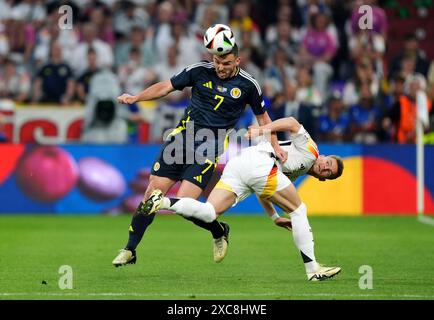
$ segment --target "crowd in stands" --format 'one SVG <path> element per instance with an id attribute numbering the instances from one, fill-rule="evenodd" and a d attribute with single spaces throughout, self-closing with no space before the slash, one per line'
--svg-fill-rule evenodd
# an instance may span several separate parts
<path id="1" fill-rule="evenodd" d="M 368 144 L 382 142 L 414 143 L 415 103 L 418 90 L 427 92 L 429 109 L 433 115 L 431 103 L 434 99 L 434 62 L 420 48 L 420 39 L 410 31 L 400 53 L 391 59 L 385 58 L 388 47 L 388 19 L 381 5 L 375 1 L 313 0 L 269 0 L 265 1 L 227 0 L 133 0 L 127 1 L 105 0 L 46 1 L 34 0 L 0 0 L 0 99 L 9 99 L 19 104 L 55 104 L 60 107 L 93 103 L 104 110 L 111 110 L 103 93 L 110 86 L 112 97 L 123 92 L 135 94 L 157 81 L 168 79 L 188 65 L 211 58 L 203 46 L 203 34 L 208 27 L 216 23 L 228 24 L 234 32 L 240 51 L 241 67 L 256 78 L 262 86 L 271 119 L 293 116 L 299 119 L 318 142 L 352 142 Z M 365 3 L 373 8 L 373 29 L 361 29 L 359 6 Z M 177 106 L 185 106 L 190 93 L 186 90 L 169 95 L 165 103 Z M 58 12 L 62 4 L 72 7 L 72 28 L 64 28 L 59 23 L 64 12 Z M 137 106 L 130 106 L 126 117 L 139 121 Z M 248 110 L 239 125 L 244 127 L 253 121 L 252 113 Z M 86 119 L 85 125 L 92 125 L 93 119 Z"/>

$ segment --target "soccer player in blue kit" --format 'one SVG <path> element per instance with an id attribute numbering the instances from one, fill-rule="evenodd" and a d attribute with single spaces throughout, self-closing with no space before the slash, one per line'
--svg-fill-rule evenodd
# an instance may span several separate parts
<path id="1" fill-rule="evenodd" d="M 153 85 L 136 95 L 124 94 L 117 98 L 120 103 L 131 104 L 140 101 L 154 100 L 165 96 L 175 90 L 182 90 L 186 87 L 192 87 L 190 103 L 177 127 L 171 132 L 159 155 L 153 165 L 148 186 L 143 199 L 133 216 L 129 231 L 129 237 L 127 245 L 122 249 L 112 262 L 115 267 L 135 263 L 137 259 L 136 248 L 141 240 L 146 229 L 153 221 L 155 214 L 148 215 L 144 213 L 144 204 L 154 190 L 159 189 L 165 194 L 178 181 L 182 181 L 177 195 L 178 199 L 185 197 L 196 199 L 200 196 L 210 180 L 217 164 L 218 158 L 224 151 L 226 136 L 239 120 L 246 106 L 249 104 L 260 126 L 265 125 L 272 122 L 266 110 L 260 85 L 252 76 L 239 67 L 240 59 L 236 43 L 230 52 L 222 55 L 213 55 L 213 62 L 201 62 L 188 66 L 169 80 L 162 81 Z M 219 254 L 223 255 L 227 248 L 229 231 L 229 227 L 226 223 L 215 221 L 207 223 L 195 218 L 186 218 L 201 227 L 211 232 L 214 240 L 214 257 L 217 257 L 216 262 L 220 261 Z M 278 159 L 285 163 L 288 154 L 279 145 L 274 134 L 271 143 Z M 213 138 L 206 137 L 206 142 L 196 133 L 203 129 L 212 130 Z M 195 154 L 204 148 L 205 143 L 206 149 L 203 159 L 196 159 Z M 227 134 L 223 135 L 218 133 L 222 130 L 226 130 Z M 173 161 L 172 151 L 175 151 L 175 161 Z M 193 154 L 193 161 L 189 159 Z"/>

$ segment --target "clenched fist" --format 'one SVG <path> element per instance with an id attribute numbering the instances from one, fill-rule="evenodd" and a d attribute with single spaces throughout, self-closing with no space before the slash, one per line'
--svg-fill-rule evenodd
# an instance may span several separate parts
<path id="1" fill-rule="evenodd" d="M 132 104 L 138 101 L 136 96 L 124 93 L 120 96 L 117 97 L 117 101 L 120 103 L 127 104 Z"/>

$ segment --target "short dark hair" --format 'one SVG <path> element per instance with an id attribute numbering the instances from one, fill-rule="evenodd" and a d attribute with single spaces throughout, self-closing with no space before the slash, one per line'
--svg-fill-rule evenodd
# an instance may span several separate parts
<path id="1" fill-rule="evenodd" d="M 236 43 L 235 43 L 231 51 L 226 54 L 225 54 L 221 56 L 225 56 L 231 54 L 232 54 L 236 57 L 240 56 L 239 55 L 239 49 Z"/>
<path id="2" fill-rule="evenodd" d="M 132 54 L 140 54 L 139 50 L 137 48 L 133 47 L 131 48 L 129 53 Z"/>
<path id="3" fill-rule="evenodd" d="M 93 46 L 90 46 L 87 51 L 87 54 L 96 54 L 96 51 Z"/>
<path id="4" fill-rule="evenodd" d="M 342 158 L 338 156 L 334 155 L 330 155 L 330 157 L 335 159 L 337 162 L 337 170 L 336 174 L 333 174 L 327 178 L 327 179 L 331 180 L 339 178 L 342 174 L 344 169 L 344 164 Z"/>
<path id="5" fill-rule="evenodd" d="M 418 39 L 415 33 L 413 32 L 409 32 L 411 33 L 407 33 L 405 37 L 406 42 L 407 41 L 411 41 L 413 40 L 418 41 Z"/>

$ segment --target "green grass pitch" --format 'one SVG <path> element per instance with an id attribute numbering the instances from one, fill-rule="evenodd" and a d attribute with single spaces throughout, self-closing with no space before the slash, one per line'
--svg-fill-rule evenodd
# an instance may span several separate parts
<path id="1" fill-rule="evenodd" d="M 270 219 L 262 215 L 245 216 L 229 215 L 222 218 L 231 225 L 229 253 L 221 264 L 213 263 L 211 235 L 178 216 L 158 216 L 144 237 L 139 247 L 137 264 L 115 269 L 110 263 L 126 242 L 130 216 L 78 216 L 22 215 L 17 216 L 0 216 L 0 299 L 154 299 L 177 300 L 211 299 L 264 300 L 315 299 L 434 299 L 434 252 L 433 247 L 434 227 L 417 222 L 416 217 L 310 217 L 310 223 L 314 233 L 317 260 L 325 264 L 342 266 L 342 272 L 332 279 L 321 282 L 311 283 L 307 281 L 300 255 L 296 249 L 290 233 L 273 225 Z M 61 276 L 58 269 L 63 265 L 71 266 L 73 273 L 73 289 L 60 289 L 58 283 Z M 359 273 L 359 268 L 365 264 L 373 268 L 373 288 L 362 290 L 359 286 L 360 279 L 364 274 Z"/>

